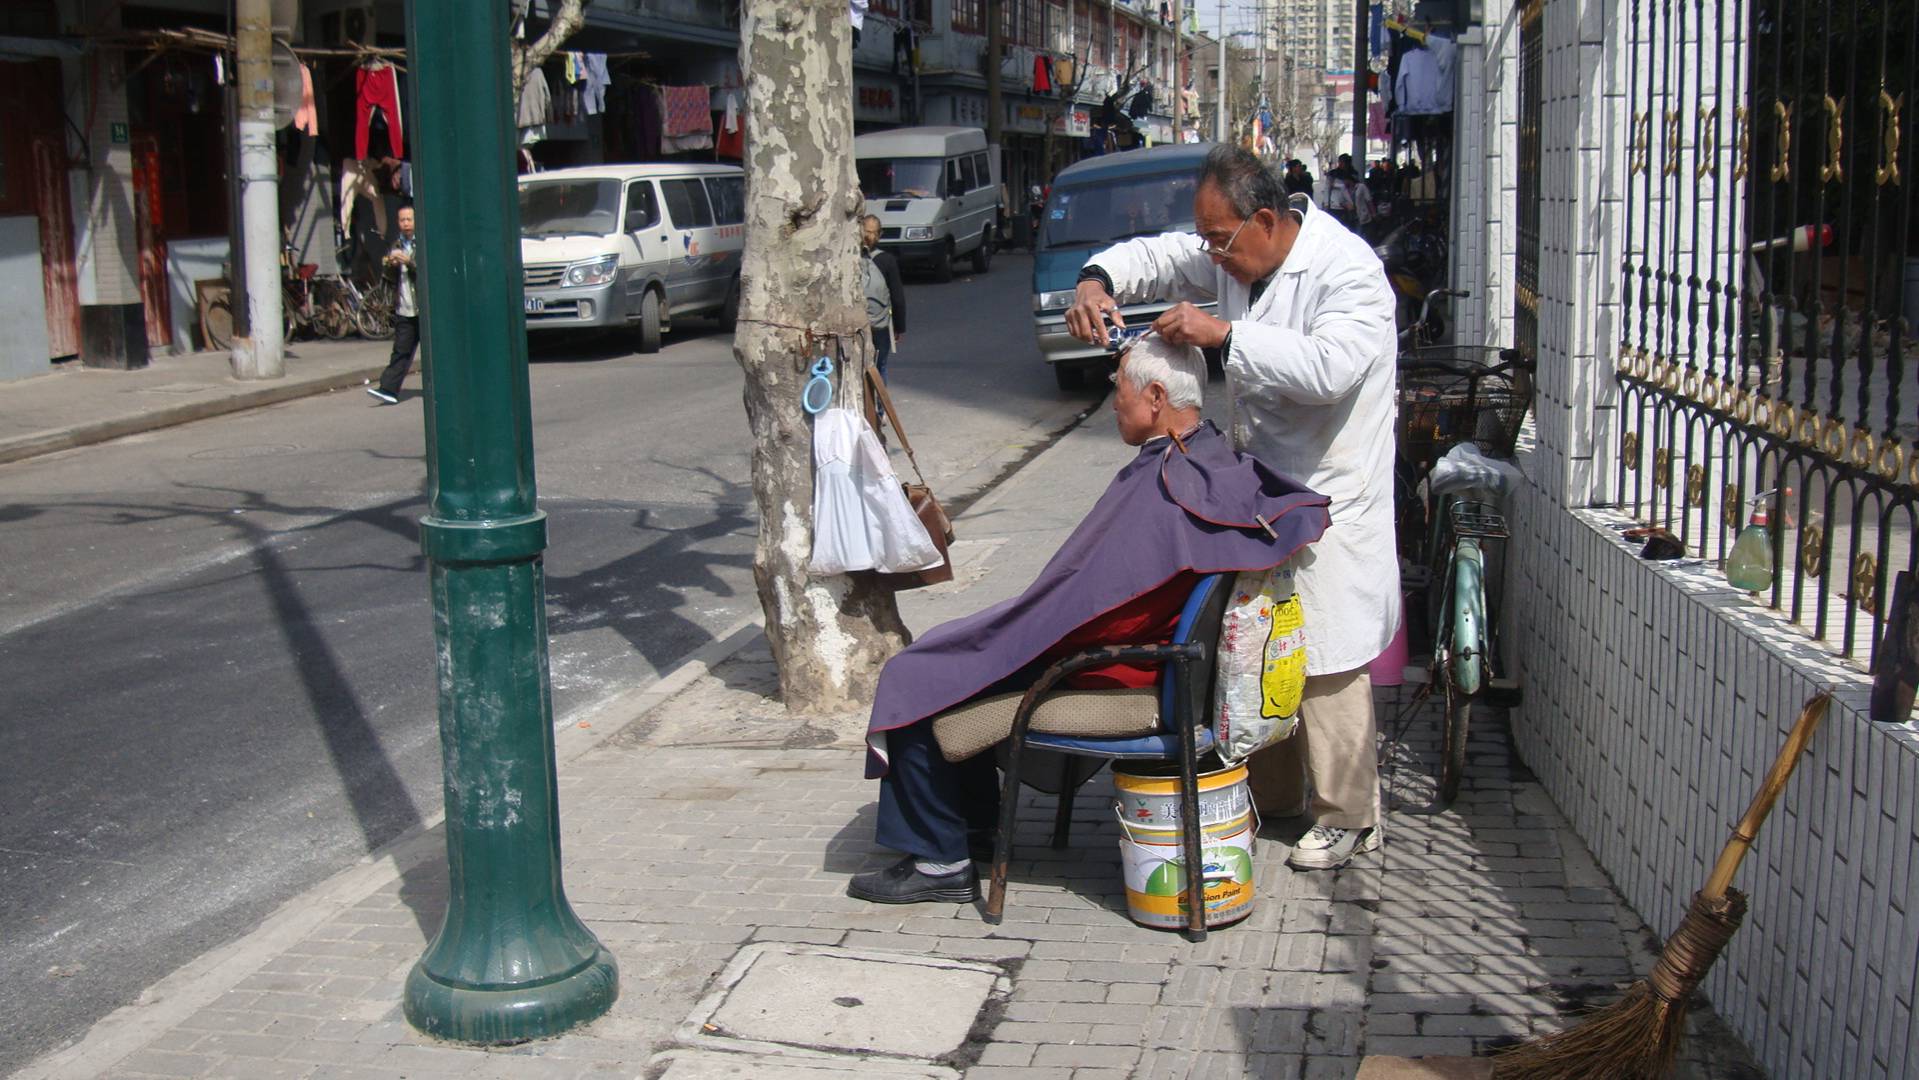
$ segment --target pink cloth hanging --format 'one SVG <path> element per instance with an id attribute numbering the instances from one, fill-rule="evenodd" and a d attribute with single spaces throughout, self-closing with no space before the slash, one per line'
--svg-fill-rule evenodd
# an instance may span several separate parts
<path id="1" fill-rule="evenodd" d="M 663 134 L 669 137 L 704 134 L 710 134 L 712 127 L 709 86 L 704 85 L 687 86 L 665 86 L 661 88 L 664 104 L 664 125 Z"/>
<path id="2" fill-rule="evenodd" d="M 301 104 L 296 112 L 293 123 L 295 127 L 308 135 L 318 137 L 317 111 L 311 74 L 307 65 L 299 64 L 302 87 Z"/>

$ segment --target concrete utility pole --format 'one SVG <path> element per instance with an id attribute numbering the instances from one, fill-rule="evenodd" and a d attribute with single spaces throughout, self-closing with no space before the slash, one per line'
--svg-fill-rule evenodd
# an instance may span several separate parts
<path id="1" fill-rule="evenodd" d="M 241 186 L 242 246 L 246 297 L 248 336 L 234 341 L 229 355 L 233 373 L 239 379 L 272 379 L 284 376 L 284 319 L 280 261 L 282 249 L 275 136 L 272 10 L 272 0 L 238 0 L 236 38 L 238 89 L 237 159 Z"/>
<path id="2" fill-rule="evenodd" d="M 553 1035 L 605 1013 L 618 995 L 617 963 L 569 905 L 563 889 L 543 577 L 546 520 L 536 501 L 522 287 L 507 0 L 412 0 L 407 6 L 414 114 L 435 119 L 416 128 L 413 147 L 417 176 L 429 505 L 421 524 L 435 625 L 450 892 L 444 924 L 405 982 L 403 1012 L 413 1026 L 440 1039 L 501 1044 Z"/>
<path id="3" fill-rule="evenodd" d="M 997 161 L 1001 154 L 1003 112 L 1002 95 L 1003 31 L 1001 22 L 1004 0 L 987 0 L 985 7 L 987 22 L 986 86 L 987 94 L 987 110 L 986 135 L 991 156 Z M 990 177 L 981 177 L 980 183 L 990 184 Z M 1004 170 L 1003 163 L 998 166 Z"/>
<path id="4" fill-rule="evenodd" d="M 1172 16 L 1173 56 L 1171 93 L 1173 98 L 1172 118 L 1175 144 L 1184 143 L 1184 124 L 1183 95 L 1184 89 L 1183 66 L 1186 61 L 1182 38 L 1182 0 L 1172 0 L 1171 12 Z"/>
<path id="5" fill-rule="evenodd" d="M 1366 76 L 1368 68 L 1369 40 L 1369 0 L 1354 0 L 1356 18 L 1352 69 L 1354 82 L 1352 154 L 1356 171 L 1363 177 L 1367 167 L 1367 97 Z"/>
<path id="6" fill-rule="evenodd" d="M 1216 82 L 1216 107 L 1215 142 L 1226 143 L 1228 132 L 1227 101 L 1227 58 L 1226 5 L 1225 0 L 1218 0 L 1218 72 Z"/>

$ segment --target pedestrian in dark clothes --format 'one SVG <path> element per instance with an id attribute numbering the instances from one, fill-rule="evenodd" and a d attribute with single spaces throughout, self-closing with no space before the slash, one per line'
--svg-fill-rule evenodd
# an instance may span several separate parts
<path id="1" fill-rule="evenodd" d="M 881 377 L 885 378 L 887 361 L 903 341 L 906 325 L 906 301 L 896 258 L 892 253 L 880 249 L 881 221 L 876 215 L 866 215 L 861 222 L 862 253 L 877 269 L 887 295 L 883 300 L 875 295 L 877 290 L 867 289 L 869 321 L 876 354 L 875 365 Z"/>
<path id="2" fill-rule="evenodd" d="M 397 277 L 393 320 L 394 336 L 388 365 L 381 375 L 377 386 L 367 386 L 367 392 L 386 404 L 396 404 L 401 387 L 411 368 L 419 341 L 419 313 L 416 276 L 414 231 L 415 227 L 415 209 L 404 205 L 397 213 L 399 240 L 383 259 L 384 266 Z"/>

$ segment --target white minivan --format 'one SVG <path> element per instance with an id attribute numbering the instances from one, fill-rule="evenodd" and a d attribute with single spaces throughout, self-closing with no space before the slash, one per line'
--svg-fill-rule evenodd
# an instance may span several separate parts
<path id="1" fill-rule="evenodd" d="M 868 212 L 881 219 L 881 248 L 894 253 L 900 264 L 928 268 L 939 281 L 951 280 L 954 257 L 970 255 L 975 273 L 989 270 L 1000 207 L 1000 166 L 996 150 L 990 152 L 983 129 L 966 127 L 936 126 L 894 129 L 859 135 L 854 140 L 858 176 Z"/>
<path id="2" fill-rule="evenodd" d="M 640 352 L 655 352 L 675 316 L 713 314 L 730 327 L 737 313 L 745 195 L 743 170 L 731 165 L 659 163 L 587 166 L 527 174 L 518 179 L 526 323 L 529 331 L 576 328 L 637 328 Z"/>

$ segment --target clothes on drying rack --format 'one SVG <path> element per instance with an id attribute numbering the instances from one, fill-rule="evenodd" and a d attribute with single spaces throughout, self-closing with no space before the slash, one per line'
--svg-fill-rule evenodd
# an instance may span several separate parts
<path id="1" fill-rule="evenodd" d="M 361 160 L 349 159 L 342 162 L 338 203 L 341 233 L 350 239 L 353 235 L 352 226 L 356 202 L 363 197 L 370 205 L 374 216 L 375 232 L 384 237 L 387 231 L 387 208 L 370 167 Z"/>
<path id="2" fill-rule="evenodd" d="M 387 132 L 390 156 L 405 157 L 403 126 L 397 71 L 389 64 L 377 62 L 355 70 L 356 104 L 355 156 L 365 160 L 369 155 L 369 127 L 376 114 L 383 117 Z"/>
<path id="3" fill-rule="evenodd" d="M 716 155 L 737 160 L 744 158 L 744 126 L 738 90 L 727 90 L 724 102 L 724 114 L 715 143 Z"/>
<path id="4" fill-rule="evenodd" d="M 551 119 L 551 95 L 544 73 L 537 67 L 528 71 L 521 93 L 516 114 L 516 125 L 521 128 L 530 128 L 546 125 Z"/>
<path id="5" fill-rule="evenodd" d="M 1050 60 L 1044 56 L 1035 56 L 1031 90 L 1036 93 L 1052 93 L 1054 89 L 1051 78 L 1052 73 Z"/>
<path id="6" fill-rule="evenodd" d="M 604 53 L 583 53 L 582 58 L 584 75 L 583 79 L 582 100 L 585 114 L 590 116 L 606 112 L 606 94 L 611 82 Z"/>
<path id="7" fill-rule="evenodd" d="M 1454 106 L 1453 68 L 1456 50 L 1450 40 L 1438 34 L 1428 34 L 1423 47 L 1406 53 L 1394 84 L 1395 96 L 1401 114 L 1411 116 L 1450 113 Z"/>
<path id="8" fill-rule="evenodd" d="M 710 136 L 712 125 L 709 87 L 705 85 L 666 86 L 660 88 L 664 104 L 664 120 L 663 135 L 669 137 Z"/>
<path id="9" fill-rule="evenodd" d="M 317 112 L 311 72 L 303 62 L 299 67 L 302 85 L 301 102 L 292 122 L 294 127 L 310 136 L 318 136 Z"/>

